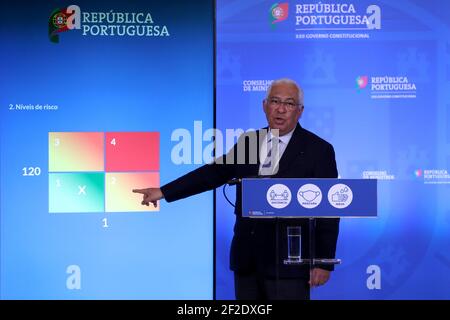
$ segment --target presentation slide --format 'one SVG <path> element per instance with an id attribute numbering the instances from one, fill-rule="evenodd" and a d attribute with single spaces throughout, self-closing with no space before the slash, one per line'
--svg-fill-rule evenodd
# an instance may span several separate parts
<path id="1" fill-rule="evenodd" d="M 131 192 L 137 188 L 158 187 L 199 166 L 190 149 L 196 143 L 190 133 L 199 122 L 205 129 L 213 127 L 214 63 L 213 29 L 214 1 L 59 1 L 3 1 L 0 8 L 2 48 L 0 52 L 1 216 L 1 279 L 0 299 L 213 299 L 213 192 L 169 204 L 161 200 L 156 207 L 141 205 L 142 195 Z"/>

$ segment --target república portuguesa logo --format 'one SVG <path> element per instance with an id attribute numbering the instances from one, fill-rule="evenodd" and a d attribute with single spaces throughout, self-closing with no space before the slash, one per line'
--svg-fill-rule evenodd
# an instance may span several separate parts
<path id="1" fill-rule="evenodd" d="M 55 9 L 51 14 L 49 20 L 49 28 L 48 35 L 51 42 L 55 43 L 59 43 L 59 37 L 58 33 L 64 32 L 78 27 L 79 30 L 79 22 L 76 27 L 75 21 L 79 21 L 79 17 L 80 11 L 79 7 L 72 5 L 67 8 L 59 9 Z"/>
<path id="2" fill-rule="evenodd" d="M 55 43 L 59 43 L 59 33 L 72 30 L 81 30 L 83 36 L 153 36 L 170 36 L 169 31 L 166 25 L 155 25 L 152 17 L 150 13 L 138 12 L 114 12 L 114 10 L 110 10 L 106 12 L 91 12 L 81 11 L 80 7 L 76 5 L 71 5 L 66 8 L 59 9 L 55 9 L 51 14 L 48 21 L 49 25 L 48 35 L 51 42 Z"/>
<path id="3" fill-rule="evenodd" d="M 366 88 L 370 88 L 370 93 L 371 99 L 395 99 L 416 98 L 417 90 L 416 83 L 404 75 L 398 75 L 370 76 L 364 75 L 356 77 L 356 83 L 358 91 L 362 90 Z"/>
<path id="4" fill-rule="evenodd" d="M 356 79 L 357 88 L 360 89 L 362 89 L 366 87 L 368 83 L 368 76 L 366 75 L 362 76 L 358 76 Z"/>
<path id="5" fill-rule="evenodd" d="M 297 2 L 292 10 L 293 17 L 292 20 L 295 21 L 295 39 L 369 39 L 373 33 L 382 28 L 381 14 L 382 10 L 380 6 L 376 5 L 366 5 L 356 1 L 354 3 L 335 1 L 331 1 L 334 3 L 322 3 L 322 1 L 314 3 L 309 3 L 306 1 Z"/>
<path id="6" fill-rule="evenodd" d="M 350 29 L 368 30 L 381 29 L 381 8 L 376 5 L 369 5 L 364 11 L 361 4 L 358 4 L 360 8 L 358 10 L 357 5 L 350 3 L 320 3 L 307 3 L 297 4 L 295 12 L 296 16 L 296 22 L 297 30 L 326 30 L 331 27 L 335 30 L 352 30 Z"/>
<path id="7" fill-rule="evenodd" d="M 276 4 L 272 5 L 269 11 L 269 17 L 272 28 L 275 28 L 275 24 L 287 19 L 288 17 L 288 12 L 289 4 L 287 3 L 274 3 Z"/>

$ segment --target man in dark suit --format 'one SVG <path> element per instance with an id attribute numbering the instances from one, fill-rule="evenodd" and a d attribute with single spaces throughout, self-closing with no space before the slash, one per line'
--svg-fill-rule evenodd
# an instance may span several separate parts
<path id="1" fill-rule="evenodd" d="M 281 79 L 273 82 L 269 88 L 263 107 L 268 123 L 268 129 L 244 134 L 240 137 L 238 142 L 228 154 L 221 157 L 211 164 L 205 165 L 159 188 L 137 189 L 132 191 L 144 194 L 142 205 L 156 204 L 162 198 L 169 202 L 177 200 L 219 187 L 233 178 L 264 176 L 283 178 L 338 178 L 334 150 L 331 144 L 302 128 L 298 122 L 304 110 L 302 89 L 291 79 Z M 236 189 L 236 218 L 230 256 L 230 268 L 234 271 L 236 299 L 310 299 L 310 287 L 320 286 L 327 282 L 334 267 L 329 265 L 316 265 L 309 271 L 309 266 L 287 265 L 283 263 L 287 250 L 287 226 L 301 226 L 302 234 L 302 257 L 309 258 L 309 220 L 300 218 L 296 219 L 254 219 L 242 217 L 240 184 Z M 314 238 L 316 258 L 334 258 L 339 228 L 339 218 L 316 219 Z M 253 157 L 251 150 L 257 150 L 257 157 Z M 258 148 L 253 148 L 256 142 Z"/>

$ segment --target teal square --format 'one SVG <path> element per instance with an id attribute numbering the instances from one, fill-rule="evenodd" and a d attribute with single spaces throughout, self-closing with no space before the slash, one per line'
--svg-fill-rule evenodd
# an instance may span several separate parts
<path id="1" fill-rule="evenodd" d="M 49 213 L 72 213 L 95 212 L 104 212 L 105 186 L 105 173 L 49 173 Z"/>

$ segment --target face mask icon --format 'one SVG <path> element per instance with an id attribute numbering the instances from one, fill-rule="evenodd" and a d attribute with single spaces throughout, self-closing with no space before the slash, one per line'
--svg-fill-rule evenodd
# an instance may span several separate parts
<path id="1" fill-rule="evenodd" d="M 309 202 L 313 201 L 320 195 L 320 191 L 307 190 L 305 191 L 299 191 L 299 196 L 303 198 L 305 200 Z"/>

